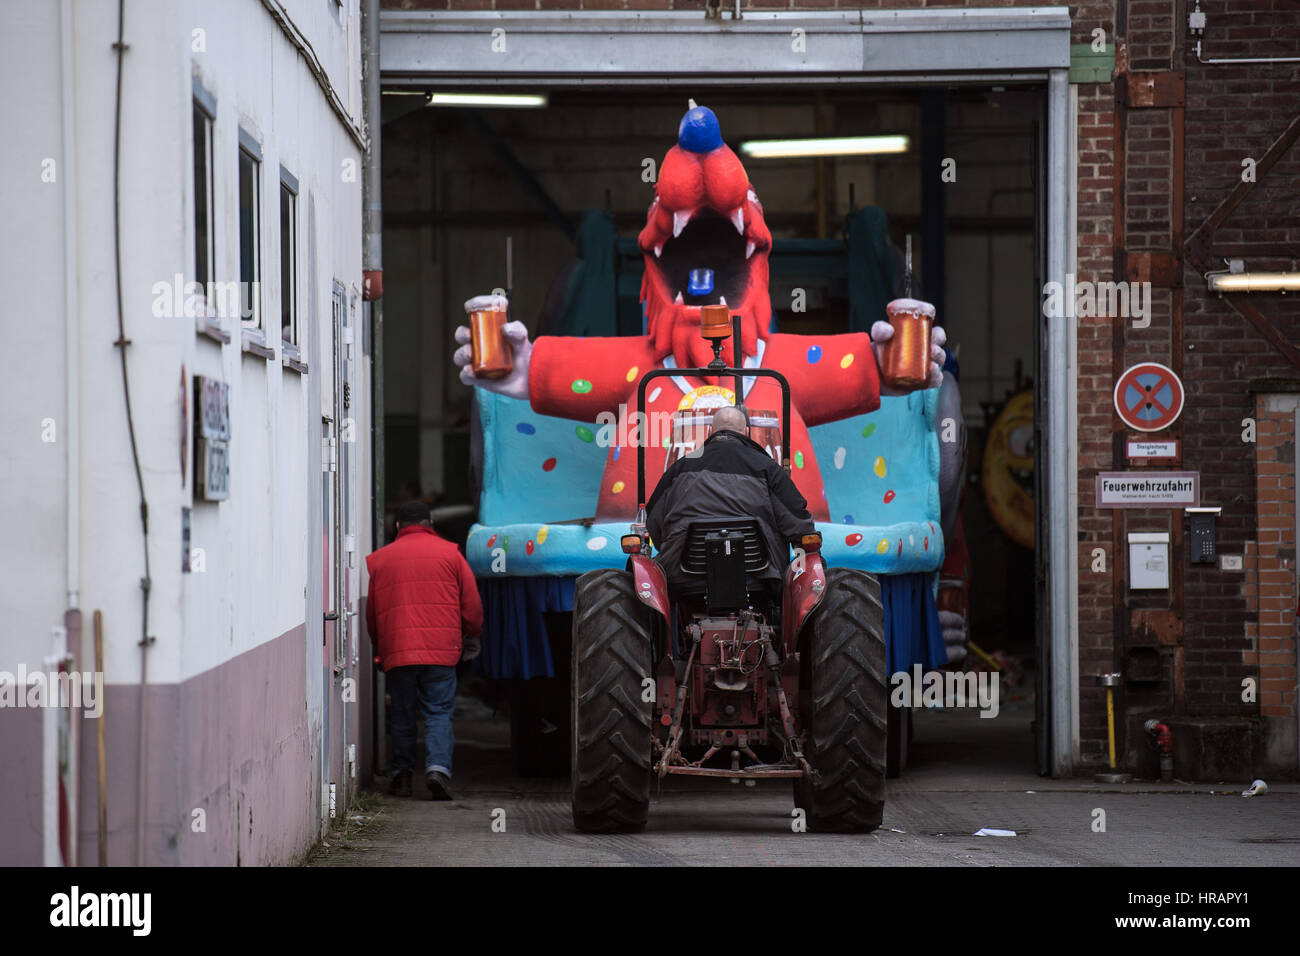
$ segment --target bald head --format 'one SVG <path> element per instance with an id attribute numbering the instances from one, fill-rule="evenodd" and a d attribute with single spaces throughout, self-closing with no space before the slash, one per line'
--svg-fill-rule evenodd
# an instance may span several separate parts
<path id="1" fill-rule="evenodd" d="M 712 433 L 723 431 L 730 431 L 745 435 L 749 430 L 744 412 L 739 408 L 732 406 L 726 406 L 717 409 L 714 413 L 712 420 Z"/>

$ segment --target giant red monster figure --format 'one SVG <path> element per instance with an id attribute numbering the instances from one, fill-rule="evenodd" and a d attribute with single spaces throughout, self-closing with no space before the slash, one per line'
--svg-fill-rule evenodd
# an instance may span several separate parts
<path id="1" fill-rule="evenodd" d="M 759 200 L 738 157 L 723 141 L 712 110 L 693 106 L 680 123 L 678 140 L 661 163 L 655 196 L 638 240 L 646 265 L 641 294 L 648 330 L 643 337 L 542 337 L 531 343 L 521 322 L 510 322 L 504 327 L 513 352 L 514 371 L 506 378 L 486 381 L 472 374 L 468 328 L 458 327 L 455 338 L 462 346 L 453 356 L 463 382 L 529 401 L 537 413 L 595 423 L 603 413 L 626 417 L 634 413 L 639 375 L 650 368 L 704 366 L 713 356 L 707 341 L 699 335 L 701 305 L 723 302 L 742 321 L 742 344 L 746 365 L 776 368 L 790 381 L 792 403 L 790 428 L 792 475 L 816 520 L 830 520 L 821 474 L 808 433 L 808 427 L 876 410 L 881 392 L 876 347 L 894 334 L 888 323 L 876 322 L 870 334 L 804 335 L 769 333 L 768 256 L 772 241 Z M 602 522 L 636 516 L 636 448 L 616 443 L 609 448 L 595 514 Z M 676 377 L 651 383 L 645 410 L 651 414 L 732 401 L 729 379 L 718 385 L 699 379 Z M 768 379 L 748 379 L 743 400 L 750 410 L 781 408 L 779 389 Z M 667 451 L 660 443 L 647 448 L 647 497 L 663 470 Z M 939 386 L 944 334 L 935 328 L 930 387 Z M 481 308 L 500 297 L 481 296 L 466 302 L 466 311 Z M 712 270 L 712 282 L 699 282 L 703 270 Z M 724 355 L 730 363 L 732 345 L 728 340 Z"/>

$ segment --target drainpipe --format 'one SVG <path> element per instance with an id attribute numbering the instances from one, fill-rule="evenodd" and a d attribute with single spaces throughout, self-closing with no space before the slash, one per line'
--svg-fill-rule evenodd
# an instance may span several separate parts
<path id="1" fill-rule="evenodd" d="M 61 132 L 63 197 L 63 243 L 65 331 L 65 415 L 63 425 L 66 476 L 65 485 L 65 513 L 66 607 L 64 623 L 67 643 L 64 651 L 73 657 L 73 670 L 81 671 L 79 591 L 79 325 L 77 237 L 77 201 L 75 167 L 75 103 L 72 0 L 61 0 L 60 15 Z M 78 775 L 81 710 L 77 709 L 72 722 L 69 771 L 71 819 L 67 823 L 69 833 L 67 865 L 75 866 L 80 802 Z"/>
<path id="2" fill-rule="evenodd" d="M 363 300 L 369 304 L 371 356 L 372 549 L 382 546 L 384 529 L 385 449 L 383 388 L 384 382 L 382 303 L 382 185 L 381 152 L 382 127 L 380 65 L 380 0 L 364 0 L 362 12 L 362 75 L 364 120 L 367 133 L 367 147 L 364 158 L 363 189 Z M 383 672 L 378 670 L 374 680 L 374 758 L 371 762 L 372 768 L 382 765 L 386 738 L 384 701 L 386 690 Z"/>

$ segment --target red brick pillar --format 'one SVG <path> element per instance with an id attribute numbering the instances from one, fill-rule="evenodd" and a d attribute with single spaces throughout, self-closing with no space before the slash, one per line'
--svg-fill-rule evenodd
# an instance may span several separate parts
<path id="1" fill-rule="evenodd" d="M 1256 541 L 1247 543 L 1244 568 L 1247 608 L 1246 634 L 1254 646 L 1245 652 L 1247 664 L 1258 665 L 1257 690 L 1261 729 L 1258 764 L 1264 772 L 1294 776 L 1298 771 L 1297 738 L 1297 656 L 1296 611 L 1300 594 L 1297 589 L 1296 490 L 1296 416 L 1300 401 L 1300 391 L 1281 392 L 1268 389 L 1255 394 L 1255 425 Z"/>

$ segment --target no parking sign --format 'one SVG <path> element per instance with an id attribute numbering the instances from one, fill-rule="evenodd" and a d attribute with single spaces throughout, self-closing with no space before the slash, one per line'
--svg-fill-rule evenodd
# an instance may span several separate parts
<path id="1" fill-rule="evenodd" d="M 1116 412 L 1124 423 L 1135 430 L 1150 432 L 1167 428 L 1177 420 L 1184 405 L 1184 388 L 1178 376 L 1166 366 L 1151 361 L 1131 366 L 1117 381 L 1113 398 Z"/>

